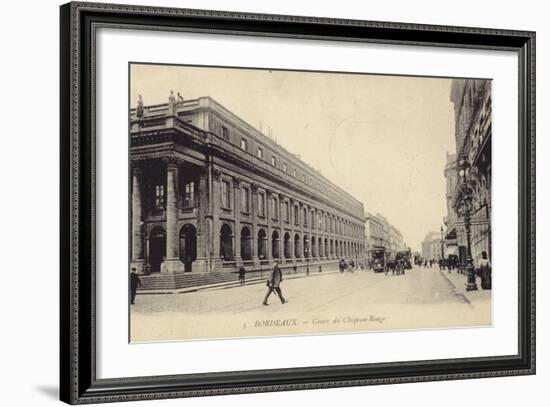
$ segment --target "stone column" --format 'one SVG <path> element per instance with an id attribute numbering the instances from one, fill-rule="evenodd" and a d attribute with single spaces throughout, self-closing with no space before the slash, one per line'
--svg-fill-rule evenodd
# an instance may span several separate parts
<path id="1" fill-rule="evenodd" d="M 280 228 L 279 247 L 279 259 L 281 263 L 279 264 L 283 264 L 286 260 L 284 252 L 284 236 L 285 232 L 283 218 L 283 205 L 282 203 L 283 199 L 283 195 L 279 194 L 277 196 L 277 204 L 279 208 L 278 213 L 278 220 Z"/>
<path id="2" fill-rule="evenodd" d="M 241 216 L 241 210 L 242 200 L 241 193 L 242 195 L 241 179 L 238 177 L 233 177 L 234 201 L 234 206 L 233 210 L 235 222 L 235 230 L 233 231 L 234 241 L 234 256 L 237 268 L 242 264 L 241 251 L 241 240 L 240 238 L 241 224 L 240 220 Z"/>
<path id="3" fill-rule="evenodd" d="M 142 173 L 140 168 L 134 166 L 132 169 L 132 242 L 131 265 L 131 269 L 135 268 L 138 273 L 143 273 L 144 263 L 145 265 L 143 249 L 143 233 L 142 210 L 141 187 L 141 179 Z"/>
<path id="4" fill-rule="evenodd" d="M 273 258 L 272 257 L 272 218 L 271 207 L 272 193 L 270 190 L 266 190 L 265 193 L 264 206 L 265 204 L 265 215 L 267 227 L 266 255 L 266 259 L 270 262 L 268 264 L 271 266 Z"/>
<path id="5" fill-rule="evenodd" d="M 296 242 L 295 237 L 296 233 L 295 222 L 294 210 L 295 202 L 293 198 L 289 198 L 289 222 L 291 233 L 291 258 L 295 264 L 297 259 L 296 255 L 296 251 L 299 250 L 299 239 L 298 242 L 298 247 Z"/>
<path id="6" fill-rule="evenodd" d="M 301 251 L 301 255 L 305 262 L 306 258 L 306 246 L 304 243 L 304 238 L 308 232 L 304 233 L 304 227 L 303 210 L 304 206 L 302 203 L 298 203 L 298 220 L 300 232 Z M 308 233 L 308 239 L 310 239 L 311 238 Z M 311 256 L 311 252 L 309 252 L 310 258 Z"/>
<path id="7" fill-rule="evenodd" d="M 164 267 L 162 267 L 162 271 L 167 272 L 178 272 L 183 271 L 183 264 L 179 258 L 178 232 L 177 215 L 177 204 L 179 171 L 177 163 L 172 161 L 167 161 L 166 213 L 166 257 L 164 263 Z"/>
<path id="8" fill-rule="evenodd" d="M 197 258 L 193 265 L 193 271 L 206 272 L 208 271 L 208 249 L 209 235 L 210 233 L 207 218 L 209 207 L 208 168 L 204 167 L 199 175 L 198 182 L 198 195 L 196 212 L 197 214 L 197 223 L 198 227 L 197 234 Z"/>
<path id="9" fill-rule="evenodd" d="M 212 192 L 211 201 L 211 222 L 210 245 L 210 271 L 217 271 L 221 270 L 222 264 L 220 249 L 220 244 L 221 222 L 220 218 L 222 202 L 221 204 L 222 172 L 211 165 L 210 169 L 212 186 L 211 187 Z M 231 194 L 230 189 L 227 193 Z"/>
<path id="10" fill-rule="evenodd" d="M 251 215 L 252 222 L 251 239 L 250 246 L 251 248 L 253 265 L 254 267 L 259 266 L 258 247 L 257 241 L 258 237 L 257 235 L 258 231 L 257 221 L 258 221 L 258 184 L 251 184 L 251 205 L 252 217 Z"/>
<path id="11" fill-rule="evenodd" d="M 335 256 L 334 251 L 335 240 L 332 232 L 331 225 L 332 219 L 332 215 L 329 213 L 327 216 L 327 223 L 328 229 L 327 227 L 327 232 L 329 239 L 329 258 L 333 260 Z"/>

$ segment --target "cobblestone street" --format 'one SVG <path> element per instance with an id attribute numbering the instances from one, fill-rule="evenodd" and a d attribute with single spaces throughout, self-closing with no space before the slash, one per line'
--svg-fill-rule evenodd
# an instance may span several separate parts
<path id="1" fill-rule="evenodd" d="M 491 291 L 480 291 L 475 301 L 468 301 L 438 269 L 421 269 L 416 267 L 402 276 L 364 271 L 340 273 L 312 273 L 309 277 L 295 278 L 285 278 L 281 286 L 288 303 L 282 304 L 274 293 L 270 297 L 268 306 L 263 306 L 262 301 L 267 289 L 264 284 L 252 284 L 241 287 L 219 288 L 181 294 L 139 295 L 131 311 L 131 325 L 132 341 L 148 341 L 243 336 L 286 335 L 315 333 L 435 328 L 491 325 Z"/>

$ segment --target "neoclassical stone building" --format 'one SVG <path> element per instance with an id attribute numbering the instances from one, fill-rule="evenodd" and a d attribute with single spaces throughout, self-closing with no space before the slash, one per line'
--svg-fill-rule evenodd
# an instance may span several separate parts
<path id="1" fill-rule="evenodd" d="M 461 159 L 465 162 L 467 176 L 472 185 L 473 193 L 471 220 L 471 246 L 473 262 L 476 267 L 484 250 L 491 259 L 491 186 L 492 182 L 491 167 L 492 111 L 491 81 L 478 79 L 455 79 L 452 84 L 450 100 L 454 104 L 455 118 L 455 136 L 457 156 L 454 165 L 456 169 Z M 463 219 L 457 217 L 455 227 L 449 222 L 447 238 L 456 236 L 460 262 L 465 262 L 467 241 Z M 451 196 L 452 207 L 456 206 L 456 201 L 461 197 L 457 182 L 452 182 L 455 186 Z"/>
<path id="2" fill-rule="evenodd" d="M 379 214 L 375 215 L 367 212 L 366 215 L 366 237 L 367 247 L 370 257 L 370 252 L 374 249 L 381 249 L 379 248 L 389 249 L 388 238 L 387 222 Z"/>
<path id="3" fill-rule="evenodd" d="M 131 265 L 141 273 L 183 274 L 234 272 L 243 264 L 248 271 L 268 268 L 277 258 L 284 269 L 303 268 L 306 264 L 316 272 L 319 266 L 327 267 L 336 266 L 338 258 L 365 258 L 364 234 L 365 222 L 363 204 L 324 177 L 304 162 L 209 97 L 197 99 L 131 109 L 130 115 L 131 217 Z"/>

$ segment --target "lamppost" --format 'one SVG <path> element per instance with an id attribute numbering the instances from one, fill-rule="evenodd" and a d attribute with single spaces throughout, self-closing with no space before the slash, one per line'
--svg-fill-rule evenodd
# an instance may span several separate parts
<path id="1" fill-rule="evenodd" d="M 309 238 L 306 236 L 304 240 L 305 242 L 304 252 L 306 260 L 306 275 L 309 275 Z"/>
<path id="2" fill-rule="evenodd" d="M 461 156 L 459 160 L 458 169 L 460 194 L 457 198 L 456 205 L 457 213 L 463 217 L 466 233 L 467 247 L 466 260 L 467 282 L 467 291 L 477 290 L 474 266 L 473 266 L 471 246 L 471 218 L 473 195 L 473 189 L 469 180 L 469 166 L 464 156 Z"/>

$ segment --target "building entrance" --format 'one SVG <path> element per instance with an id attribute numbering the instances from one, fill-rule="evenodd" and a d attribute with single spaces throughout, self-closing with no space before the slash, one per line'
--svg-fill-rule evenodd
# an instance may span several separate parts
<path id="1" fill-rule="evenodd" d="M 160 227 L 156 227 L 150 232 L 149 245 L 149 254 L 148 256 L 149 264 L 151 268 L 151 272 L 160 272 L 162 263 L 166 254 L 166 232 Z"/>
<path id="2" fill-rule="evenodd" d="M 179 238 L 179 249 L 180 259 L 184 265 L 184 272 L 192 272 L 192 263 L 196 260 L 197 252 L 197 247 L 196 230 L 194 226 L 190 224 L 186 224 L 180 229 Z"/>

